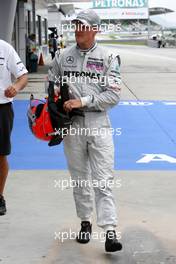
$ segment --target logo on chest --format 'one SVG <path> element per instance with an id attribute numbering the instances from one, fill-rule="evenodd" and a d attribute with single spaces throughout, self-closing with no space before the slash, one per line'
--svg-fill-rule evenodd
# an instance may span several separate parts
<path id="1" fill-rule="evenodd" d="M 92 70 L 102 71 L 104 70 L 104 66 L 103 59 L 93 58 L 89 57 L 87 61 L 86 68 Z"/>
<path id="2" fill-rule="evenodd" d="M 74 62 L 74 57 L 73 56 L 69 56 L 66 58 L 66 62 L 69 64 L 73 64 Z"/>

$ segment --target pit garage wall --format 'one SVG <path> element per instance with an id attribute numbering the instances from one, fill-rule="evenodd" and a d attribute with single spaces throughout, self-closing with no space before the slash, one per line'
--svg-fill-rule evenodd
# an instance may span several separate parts
<path id="1" fill-rule="evenodd" d="M 10 43 L 11 43 L 11 40 L 13 28 L 15 15 L 17 3 L 17 0 L 4 0 L 6 1 L 1 1 L 0 14 L 0 39 L 2 39 Z"/>
<path id="2" fill-rule="evenodd" d="M 18 0 L 16 11 L 15 21 L 14 25 L 14 29 L 12 37 L 12 45 L 14 46 L 23 62 L 26 63 L 26 44 L 28 36 L 33 33 L 36 34 L 37 46 L 38 47 L 37 52 L 39 55 L 42 51 L 44 54 L 42 55 L 47 55 L 48 49 L 47 43 L 48 39 L 47 29 L 48 25 L 48 16 L 47 1 L 43 0 L 38 1 L 38 0 L 33 1 L 31 0 L 26 1 L 20 0 Z M 42 24 L 45 19 L 46 25 L 46 29 L 42 28 Z M 39 27 L 39 23 L 40 25 L 40 30 Z M 34 3 L 35 5 L 32 4 Z M 34 20 L 35 17 L 35 22 Z"/>

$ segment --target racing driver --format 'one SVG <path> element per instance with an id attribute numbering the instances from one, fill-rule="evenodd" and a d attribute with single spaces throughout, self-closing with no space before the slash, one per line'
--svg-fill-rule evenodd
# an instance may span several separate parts
<path id="1" fill-rule="evenodd" d="M 57 85 L 62 81 L 67 81 L 69 87 L 70 99 L 64 103 L 64 107 L 65 111 L 69 112 L 73 109 L 78 108 L 83 110 L 85 116 L 78 116 L 74 118 L 72 127 L 76 133 L 67 135 L 64 139 L 64 149 L 66 156 L 71 177 L 77 184 L 73 189 L 73 193 L 76 207 L 77 215 L 81 221 L 81 229 L 78 234 L 76 242 L 85 243 L 89 242 L 91 236 L 92 228 L 91 218 L 93 210 L 93 202 L 91 185 L 86 183 L 94 181 L 98 182 L 93 187 L 95 194 L 95 201 L 97 217 L 97 225 L 103 228 L 106 236 L 105 243 L 105 250 L 108 252 L 118 251 L 122 249 L 122 245 L 118 240 L 116 229 L 117 221 L 116 209 L 112 193 L 112 189 L 108 182 L 113 180 L 114 158 L 114 147 L 109 118 L 106 111 L 117 104 L 120 98 L 120 84 L 121 82 L 119 70 L 119 57 L 109 53 L 106 49 L 98 45 L 95 39 L 96 34 L 100 29 L 100 18 L 93 10 L 90 9 L 81 11 L 73 21 L 72 20 L 75 32 L 76 44 L 67 48 L 59 55 L 57 54 L 50 67 L 49 72 L 49 80 L 54 81 Z M 106 133 L 101 134 L 102 128 Z M 104 186 L 102 186 L 101 182 L 104 182 Z M 79 184 L 84 182 L 86 184 Z"/>

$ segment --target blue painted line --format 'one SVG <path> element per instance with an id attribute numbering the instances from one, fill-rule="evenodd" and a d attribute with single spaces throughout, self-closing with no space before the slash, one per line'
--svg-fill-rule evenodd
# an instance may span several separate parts
<path id="1" fill-rule="evenodd" d="M 148 163 L 135 163 L 145 155 L 142 154 L 163 154 L 176 159 L 176 102 L 171 102 L 168 106 L 168 102 L 160 101 L 147 101 L 139 102 L 139 105 L 135 105 L 137 101 L 122 101 L 119 105 L 110 111 L 110 117 L 113 129 L 121 128 L 122 135 L 118 136 L 114 136 L 115 150 L 115 169 L 122 170 L 176 170 L 176 163 L 171 163 L 165 160 L 161 161 L 152 161 Z M 12 137 L 12 153 L 9 157 L 11 169 L 18 170 L 37 170 L 42 169 L 44 170 L 67 169 L 67 165 L 63 149 L 63 144 L 55 147 L 48 147 L 46 142 L 37 140 L 31 133 L 28 126 L 27 117 L 27 111 L 28 101 L 22 101 L 18 100 L 14 102 L 15 119 Z"/>

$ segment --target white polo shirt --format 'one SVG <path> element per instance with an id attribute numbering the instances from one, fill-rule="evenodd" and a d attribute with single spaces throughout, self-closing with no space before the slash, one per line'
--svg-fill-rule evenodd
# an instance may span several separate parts
<path id="1" fill-rule="evenodd" d="M 2 104 L 10 102 L 14 99 L 5 97 L 4 92 L 12 83 L 12 75 L 16 78 L 18 78 L 24 74 L 28 72 L 18 55 L 12 46 L 6 42 L 2 40 L 0 40 L 0 104 Z"/>

